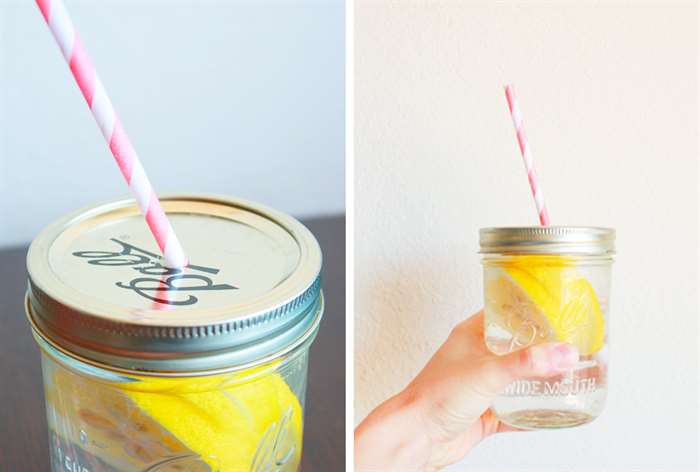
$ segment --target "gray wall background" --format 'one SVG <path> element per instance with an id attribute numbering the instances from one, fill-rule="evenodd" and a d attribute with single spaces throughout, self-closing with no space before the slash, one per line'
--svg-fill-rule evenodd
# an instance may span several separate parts
<path id="1" fill-rule="evenodd" d="M 259 201 L 302 218 L 344 212 L 344 6 L 342 0 L 110 1 L 63 0 L 157 192 L 188 191 L 224 193 Z M 0 247 L 26 243 L 46 224 L 75 208 L 129 193 L 122 177 L 34 1 L 28 0 L 0 0 Z"/>

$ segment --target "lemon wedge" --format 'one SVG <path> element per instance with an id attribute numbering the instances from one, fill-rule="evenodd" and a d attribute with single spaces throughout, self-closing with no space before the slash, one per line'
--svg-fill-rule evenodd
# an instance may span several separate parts
<path id="1" fill-rule="evenodd" d="M 562 341 L 574 344 L 582 355 L 591 355 L 602 348 L 605 335 L 605 323 L 595 291 L 588 280 L 576 271 L 573 259 L 556 256 L 515 256 L 492 273 L 486 281 L 486 307 L 489 318 L 511 334 L 518 345 L 523 346 L 537 342 L 552 341 Z"/>

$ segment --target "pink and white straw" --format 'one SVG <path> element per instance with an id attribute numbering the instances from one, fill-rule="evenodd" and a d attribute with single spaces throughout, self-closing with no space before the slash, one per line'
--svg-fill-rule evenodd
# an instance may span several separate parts
<path id="1" fill-rule="evenodd" d="M 505 91 L 506 97 L 516 133 L 519 146 L 524 162 L 527 173 L 530 186 L 535 203 L 541 225 L 545 226 L 550 224 L 550 220 L 543 193 L 534 166 L 533 160 L 524 130 L 522 116 L 511 85 L 505 85 Z"/>
<path id="2" fill-rule="evenodd" d="M 177 268 L 185 267 L 188 262 L 182 247 L 165 213 L 138 157 L 126 134 L 101 81 L 89 58 L 62 0 L 35 0 L 41 11 L 72 72 L 75 79 L 120 169 L 130 188 L 163 255 L 166 267 Z"/>

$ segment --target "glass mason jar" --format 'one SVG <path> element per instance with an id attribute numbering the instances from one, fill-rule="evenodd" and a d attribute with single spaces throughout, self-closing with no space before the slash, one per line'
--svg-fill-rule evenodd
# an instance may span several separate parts
<path id="1" fill-rule="evenodd" d="M 71 214 L 45 229 L 33 242 L 28 255 L 29 285 L 26 301 L 28 319 L 41 352 L 53 472 L 142 471 L 217 471 L 226 472 L 297 471 L 301 459 L 304 404 L 309 348 L 317 332 L 324 306 L 320 285 L 321 253 L 317 242 L 306 228 L 290 217 L 257 204 L 213 196 L 176 196 L 161 199 L 191 262 L 184 270 L 164 267 L 146 224 L 132 200 L 116 201 Z"/>
<path id="2" fill-rule="evenodd" d="M 604 406 L 607 389 L 611 271 L 615 235 L 613 229 L 586 227 L 549 227 L 489 228 L 480 231 L 484 289 L 484 336 L 488 350 L 500 356 L 535 344 L 549 342 L 569 342 L 579 349 L 579 361 L 572 369 L 555 377 L 518 379 L 510 384 L 491 406 L 501 421 L 512 426 L 528 429 L 542 429 L 571 427 L 587 423 L 598 417 Z"/>

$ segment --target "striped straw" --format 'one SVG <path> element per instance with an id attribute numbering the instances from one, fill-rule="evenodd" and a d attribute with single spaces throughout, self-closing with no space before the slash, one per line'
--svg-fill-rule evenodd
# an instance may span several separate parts
<path id="1" fill-rule="evenodd" d="M 89 58 L 62 0 L 35 0 L 41 11 L 72 72 L 75 79 L 119 167 L 131 190 L 162 253 L 167 267 L 176 268 L 184 267 L 189 263 L 179 242 L 138 157 L 126 134 L 100 79 Z"/>
<path id="2" fill-rule="evenodd" d="M 550 220 L 543 194 L 534 165 L 527 139 L 525 135 L 521 113 L 511 85 L 505 85 L 505 91 L 506 97 L 516 133 L 519 146 L 524 162 L 530 186 L 535 203 L 541 225 L 545 226 L 550 224 Z"/>

